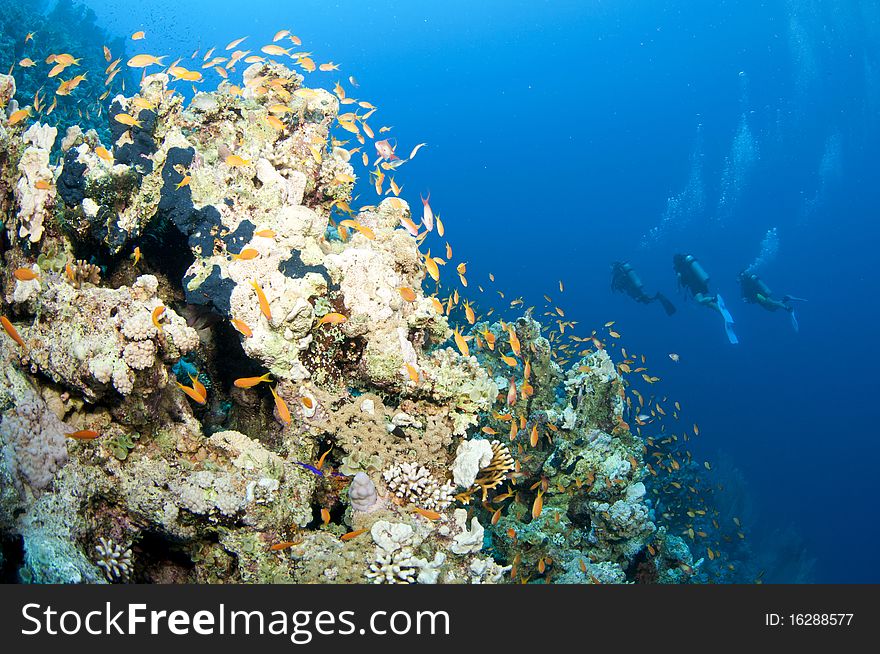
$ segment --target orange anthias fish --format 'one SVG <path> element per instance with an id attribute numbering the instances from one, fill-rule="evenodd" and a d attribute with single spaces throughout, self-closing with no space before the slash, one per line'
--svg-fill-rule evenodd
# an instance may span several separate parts
<path id="1" fill-rule="evenodd" d="M 347 541 L 352 539 L 370 530 L 366 529 L 357 529 L 359 530 L 352 531 L 345 534 L 340 537 L 340 540 Z"/>
<path id="2" fill-rule="evenodd" d="M 254 387 L 264 382 L 268 383 L 271 382 L 271 377 L 269 372 L 261 376 L 257 377 L 238 378 L 234 381 L 234 385 L 239 388 L 243 388 L 245 389 Z"/>
<path id="3" fill-rule="evenodd" d="M 270 387 L 279 416 L 282 422 L 288 425 L 291 421 L 291 416 L 288 408 L 284 400 L 277 393 L 274 387 Z"/>
<path id="4" fill-rule="evenodd" d="M 195 388 L 186 386 L 178 382 L 175 382 L 180 389 L 189 397 L 199 405 L 205 405 L 207 397 L 199 393 Z"/>
<path id="5" fill-rule="evenodd" d="M 140 128 L 142 126 L 139 120 L 128 114 L 122 113 L 114 116 L 114 120 L 124 125 Z"/>
<path id="6" fill-rule="evenodd" d="M 253 248 L 245 248 L 236 254 L 231 254 L 232 259 L 235 260 L 247 261 L 252 260 L 259 256 L 259 252 Z"/>
<path id="7" fill-rule="evenodd" d="M 256 281 L 252 281 L 251 284 L 257 295 L 262 314 L 266 317 L 267 320 L 271 320 L 271 310 L 267 298 L 259 285 Z"/>
<path id="8" fill-rule="evenodd" d="M 531 514 L 533 519 L 539 518 L 542 512 L 543 506 L 543 491 L 539 491 L 535 500 L 534 501 Z"/>
<path id="9" fill-rule="evenodd" d="M 247 338 L 253 337 L 253 333 L 249 326 L 243 321 L 232 317 L 231 322 L 235 329 Z"/>
<path id="10" fill-rule="evenodd" d="M 270 551 L 281 551 L 289 548 L 299 544 L 299 542 L 293 541 L 283 541 L 270 546 Z"/>
<path id="11" fill-rule="evenodd" d="M 154 309 L 151 315 L 152 322 L 153 324 L 159 332 L 163 331 L 162 325 L 159 321 L 161 317 L 165 312 L 166 308 L 160 305 Z"/>
<path id="12" fill-rule="evenodd" d="M 19 268 L 14 271 L 13 275 L 17 280 L 22 281 L 31 281 L 39 278 L 39 275 L 29 268 Z"/>
<path id="13" fill-rule="evenodd" d="M 418 507 L 414 507 L 415 511 L 429 520 L 434 521 L 439 520 L 441 516 L 438 512 Z"/>
<path id="14" fill-rule="evenodd" d="M 0 316 L 0 323 L 9 336 L 20 346 L 26 350 L 28 349 L 24 341 L 12 324 L 5 316 Z"/>
<path id="15" fill-rule="evenodd" d="M 416 294 L 411 287 L 399 287 L 398 290 L 401 296 L 405 301 L 410 302 L 414 302 L 416 299 Z"/>
<path id="16" fill-rule="evenodd" d="M 469 348 L 465 339 L 460 333 L 457 328 L 454 333 L 454 339 L 457 347 L 462 355 L 462 356 L 467 357 L 470 355 Z"/>
<path id="17" fill-rule="evenodd" d="M 340 313 L 328 313 L 321 318 L 318 322 L 319 325 L 330 324 L 339 324 L 344 322 L 348 319 L 346 316 Z"/>
<path id="18" fill-rule="evenodd" d="M 99 432 L 93 430 L 89 430 L 80 430 L 73 432 L 64 434 L 66 437 L 77 440 L 93 440 L 99 437 Z"/>

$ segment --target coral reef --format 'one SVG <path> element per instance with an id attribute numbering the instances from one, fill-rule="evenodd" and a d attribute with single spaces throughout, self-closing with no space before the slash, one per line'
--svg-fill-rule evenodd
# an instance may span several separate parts
<path id="1" fill-rule="evenodd" d="M 431 260 L 409 229 L 410 207 L 394 194 L 355 213 L 348 208 L 356 179 L 350 151 L 332 135 L 334 126 L 345 123 L 338 95 L 305 87 L 299 72 L 264 59 L 245 68 L 241 88 L 226 82 L 185 102 L 167 72 L 144 75 L 137 95 L 112 97 L 109 113 L 131 117 L 97 132 L 86 125 L 65 130 L 59 160 L 52 162 L 57 130 L 41 122 L 0 128 L 0 149 L 7 216 L 1 311 L 9 323 L 0 345 L 0 479 L 0 526 L 20 538 L 24 552 L 19 576 L 23 581 L 88 582 L 498 583 L 527 580 L 578 583 L 685 582 L 694 563 L 684 542 L 659 527 L 645 488 L 644 445 L 624 421 L 623 380 L 606 350 L 598 346 L 566 369 L 553 359 L 552 345 L 529 313 L 514 321 L 450 326 L 450 311 L 425 291 Z"/>

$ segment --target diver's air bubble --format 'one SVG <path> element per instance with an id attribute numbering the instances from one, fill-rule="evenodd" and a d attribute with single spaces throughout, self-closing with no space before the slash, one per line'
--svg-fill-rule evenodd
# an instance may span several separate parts
<path id="1" fill-rule="evenodd" d="M 640 245 L 643 249 L 656 245 L 668 232 L 681 228 L 687 224 L 695 217 L 703 212 L 705 204 L 705 190 L 703 176 L 703 163 L 702 124 L 698 124 L 697 129 L 696 142 L 690 158 L 690 165 L 688 179 L 684 188 L 677 194 L 667 198 L 666 206 L 659 223 L 643 236 Z"/>
<path id="2" fill-rule="evenodd" d="M 839 132 L 835 132 L 827 137 L 822 157 L 819 164 L 818 179 L 815 192 L 805 200 L 802 215 L 802 221 L 809 220 L 824 203 L 830 189 L 843 177 L 842 158 L 842 139 Z"/>
<path id="3" fill-rule="evenodd" d="M 774 260 L 779 251 L 779 238 L 777 228 L 773 227 L 768 230 L 762 240 L 759 253 L 755 259 L 746 269 L 747 272 L 755 272 L 764 267 Z"/>
<path id="4" fill-rule="evenodd" d="M 758 147 L 748 122 L 748 113 L 744 112 L 741 117 L 737 131 L 732 143 L 730 153 L 725 159 L 724 169 L 722 175 L 716 217 L 722 223 L 731 217 L 759 157 Z"/>

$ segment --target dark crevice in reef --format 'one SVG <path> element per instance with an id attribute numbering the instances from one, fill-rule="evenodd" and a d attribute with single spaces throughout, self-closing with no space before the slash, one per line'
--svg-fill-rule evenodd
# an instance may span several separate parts
<path id="1" fill-rule="evenodd" d="M 186 237 L 169 225 L 159 222 L 155 223 L 154 227 L 140 242 L 141 253 L 149 267 L 163 275 L 173 284 L 182 279 L 186 271 L 194 263 L 194 258 L 187 244 Z"/>
<path id="2" fill-rule="evenodd" d="M 20 582 L 18 572 L 24 560 L 24 544 L 23 537 L 19 535 L 0 533 L 0 583 L 8 584 Z"/>
<path id="3" fill-rule="evenodd" d="M 153 531 L 145 531 L 133 548 L 136 564 L 132 580 L 141 583 L 183 583 L 192 581 L 191 577 L 196 565 L 187 553 L 183 550 L 179 544 L 163 534 Z"/>
<path id="4" fill-rule="evenodd" d="M 247 356 L 241 344 L 241 336 L 229 322 L 220 322 L 215 327 L 214 334 L 216 351 L 223 354 L 217 361 L 216 371 L 218 376 L 217 380 L 222 388 L 231 388 L 235 379 L 242 377 L 260 376 L 268 372 L 259 362 Z"/>

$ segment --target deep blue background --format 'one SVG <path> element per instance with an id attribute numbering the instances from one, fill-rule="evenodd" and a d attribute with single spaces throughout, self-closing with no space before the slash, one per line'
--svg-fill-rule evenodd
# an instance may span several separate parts
<path id="1" fill-rule="evenodd" d="M 874 494 L 879 435 L 875 426 L 878 356 L 873 336 L 876 307 L 878 109 L 880 105 L 880 7 L 872 1 L 586 1 L 448 0 L 441 3 L 400 2 L 208 1 L 127 3 L 89 0 L 103 25 L 120 34 L 147 29 L 138 51 L 181 56 L 249 34 L 255 51 L 280 28 L 291 28 L 317 60 L 341 62 L 344 75 L 315 73 L 308 83 L 327 86 L 354 74 L 361 86 L 352 93 L 381 107 L 371 125 L 394 125 L 402 154 L 420 140 L 430 144 L 399 176 L 406 198 L 417 207 L 419 193 L 430 189 L 433 207 L 443 218 L 458 260 L 468 260 L 473 292 L 494 271 L 498 288 L 540 305 L 543 292 L 552 295 L 586 331 L 614 319 L 629 350 L 646 353 L 666 392 L 685 406 L 685 423 L 700 422 L 703 434 L 694 448 L 712 460 L 722 455 L 743 474 L 753 510 L 744 519 L 757 557 L 769 559 L 780 545 L 771 532 L 792 526 L 816 560 L 815 581 L 880 582 L 880 567 L 873 565 L 880 527 Z M 608 265 L 614 259 L 631 259 L 648 286 L 675 295 L 670 259 L 683 249 L 698 255 L 736 318 L 741 345 L 727 345 L 717 316 L 681 301 L 678 314 L 668 319 L 657 306 L 641 306 L 608 291 Z M 760 241 L 769 227 L 778 227 L 780 253 L 762 272 L 773 290 L 809 298 L 800 309 L 801 332 L 794 335 L 786 318 L 739 302 L 735 275 L 758 255 Z M 695 160 L 702 170 L 703 207 L 693 205 L 655 241 L 644 237 L 661 222 L 668 200 L 684 190 Z M 733 141 L 745 119 L 757 159 L 730 168 L 740 182 L 734 201 L 718 209 L 726 161 L 735 160 Z M 678 366 L 666 358 L 669 351 L 681 354 Z M 557 279 L 566 281 L 566 293 L 559 299 Z"/>

